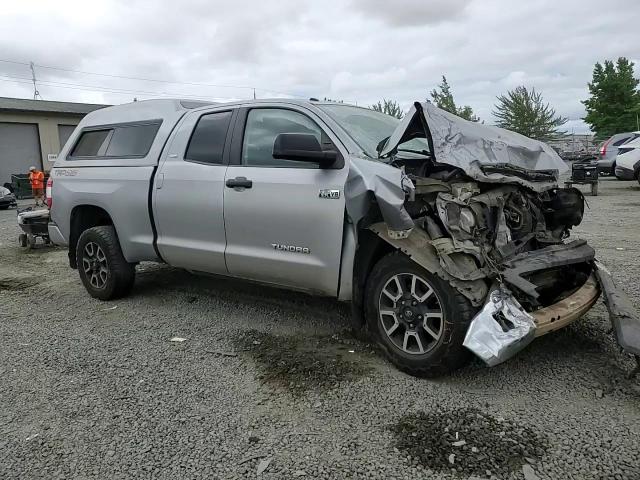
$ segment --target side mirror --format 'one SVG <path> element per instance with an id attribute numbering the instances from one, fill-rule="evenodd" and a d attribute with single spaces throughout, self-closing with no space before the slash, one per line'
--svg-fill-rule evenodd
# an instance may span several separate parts
<path id="1" fill-rule="evenodd" d="M 315 135 L 303 133 L 281 133 L 275 139 L 273 149 L 273 158 L 278 159 L 294 160 L 319 164 L 320 168 L 326 168 L 331 167 L 338 157 L 337 151 L 333 150 L 323 150 Z"/>

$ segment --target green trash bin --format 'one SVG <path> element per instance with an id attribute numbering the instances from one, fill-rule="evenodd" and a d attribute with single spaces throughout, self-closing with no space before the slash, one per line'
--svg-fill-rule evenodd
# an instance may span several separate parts
<path id="1" fill-rule="evenodd" d="M 15 174 L 11 175 L 11 182 L 14 193 L 17 199 L 29 199 L 33 198 L 32 190 L 31 185 L 29 179 L 29 173 L 25 174 Z M 44 183 L 45 188 L 49 176 L 45 172 Z"/>

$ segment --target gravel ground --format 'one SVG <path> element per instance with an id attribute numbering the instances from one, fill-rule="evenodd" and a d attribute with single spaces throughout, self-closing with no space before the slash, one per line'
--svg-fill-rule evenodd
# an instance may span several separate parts
<path id="1" fill-rule="evenodd" d="M 18 246 L 15 211 L 2 211 L 0 221 L 0 478 L 224 478 L 395 478 L 640 479 L 640 381 L 625 378 L 633 363 L 619 353 L 610 334 L 607 314 L 601 302 L 578 323 L 537 340 L 511 361 L 490 369 L 477 362 L 447 378 L 434 381 L 413 378 L 395 370 L 367 346 L 348 336 L 348 308 L 331 301 L 228 280 L 193 276 L 162 265 L 141 265 L 132 297 L 106 304 L 87 296 L 76 273 L 66 266 L 66 252 L 52 247 L 23 252 Z M 587 197 L 590 208 L 576 235 L 589 240 L 617 280 L 640 307 L 640 250 L 638 245 L 640 194 L 638 183 L 602 180 L 599 197 Z"/>

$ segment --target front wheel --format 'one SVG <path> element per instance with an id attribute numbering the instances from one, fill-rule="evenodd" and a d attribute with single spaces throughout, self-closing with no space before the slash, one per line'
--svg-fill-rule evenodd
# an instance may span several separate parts
<path id="1" fill-rule="evenodd" d="M 76 256 L 79 274 L 83 284 L 91 296 L 103 300 L 109 300 L 123 297 L 131 291 L 135 277 L 135 265 L 127 262 L 122 253 L 116 233 L 113 226 L 100 226 L 85 230 L 81 235 L 77 243 Z"/>
<path id="2" fill-rule="evenodd" d="M 433 377 L 444 375 L 464 365 L 470 357 L 470 353 L 462 344 L 470 322 L 476 311 L 467 299 L 445 281 L 428 272 L 401 253 L 391 253 L 382 258 L 373 269 L 368 279 L 366 304 L 368 326 L 388 359 L 401 370 L 414 376 Z"/>

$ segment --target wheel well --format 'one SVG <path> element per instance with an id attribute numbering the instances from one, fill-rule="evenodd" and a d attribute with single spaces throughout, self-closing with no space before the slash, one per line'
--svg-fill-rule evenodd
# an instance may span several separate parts
<path id="1" fill-rule="evenodd" d="M 375 233 L 367 229 L 360 229 L 358 233 L 358 241 L 354 261 L 352 307 L 352 313 L 354 325 L 361 328 L 365 325 L 364 306 L 364 294 L 368 277 L 375 264 L 385 255 L 394 251 L 395 248 L 383 240 Z"/>
<path id="2" fill-rule="evenodd" d="M 77 268 L 76 256 L 75 253 L 78 240 L 82 233 L 87 229 L 98 226 L 113 225 L 113 222 L 109 214 L 102 208 L 92 205 L 81 205 L 74 207 L 71 213 L 69 244 L 69 261 L 71 268 Z"/>

